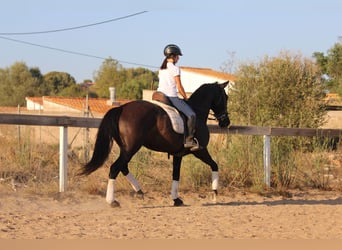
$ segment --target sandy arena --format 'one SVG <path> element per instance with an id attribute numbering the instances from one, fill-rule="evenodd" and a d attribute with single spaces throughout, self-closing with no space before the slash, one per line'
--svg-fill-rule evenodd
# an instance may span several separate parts
<path id="1" fill-rule="evenodd" d="M 339 194 L 328 192 L 292 192 L 292 198 L 285 198 L 280 196 L 268 197 L 240 192 L 235 192 L 220 197 L 217 204 L 211 203 L 209 196 L 201 194 L 183 194 L 186 206 L 180 207 L 173 207 L 169 196 L 163 196 L 159 193 L 146 193 L 144 201 L 121 193 L 116 196 L 121 202 L 121 208 L 112 208 L 105 202 L 104 197 L 75 193 L 65 193 L 57 194 L 53 197 L 23 194 L 19 192 L 12 192 L 8 191 L 0 191 L 0 239 L 7 239 L 342 239 L 342 199 Z"/>

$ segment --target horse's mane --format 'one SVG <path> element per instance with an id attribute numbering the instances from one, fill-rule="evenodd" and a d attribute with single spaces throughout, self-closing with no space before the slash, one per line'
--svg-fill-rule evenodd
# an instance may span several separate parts
<path id="1" fill-rule="evenodd" d="M 195 90 L 195 93 L 194 91 L 189 99 L 189 101 L 192 100 L 194 100 L 198 98 L 202 98 L 205 95 L 207 95 L 207 91 L 209 91 L 208 87 L 209 88 L 212 89 L 216 87 L 217 86 L 217 82 L 213 83 L 206 83 L 202 84 L 199 88 Z"/>
<path id="2" fill-rule="evenodd" d="M 196 113 L 198 117 L 200 116 L 204 119 L 206 120 L 212 100 L 213 96 L 215 96 L 215 93 L 219 87 L 217 83 L 206 83 L 201 85 L 198 89 L 196 89 L 190 97 L 188 101 L 188 103 Z"/>

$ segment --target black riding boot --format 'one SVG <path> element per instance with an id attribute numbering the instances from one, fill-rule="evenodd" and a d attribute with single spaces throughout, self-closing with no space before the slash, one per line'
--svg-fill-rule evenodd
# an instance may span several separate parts
<path id="1" fill-rule="evenodd" d="M 200 149 L 200 146 L 197 139 L 195 138 L 194 137 L 195 127 L 196 121 L 196 117 L 192 116 L 187 119 L 187 132 L 185 136 L 185 140 L 184 147 L 186 148 L 190 148 L 191 151 L 195 151 Z"/>

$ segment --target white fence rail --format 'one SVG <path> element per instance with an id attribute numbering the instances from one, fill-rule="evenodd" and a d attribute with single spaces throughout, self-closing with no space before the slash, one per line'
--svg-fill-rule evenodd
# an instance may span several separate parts
<path id="1" fill-rule="evenodd" d="M 102 118 L 87 118 L 81 117 L 59 116 L 33 115 L 11 114 L 0 114 L 0 124 L 25 125 L 52 126 L 60 127 L 59 143 L 59 191 L 62 192 L 66 191 L 67 187 L 67 171 L 68 127 L 98 128 Z M 329 137 L 340 137 L 342 134 L 342 129 L 323 129 L 301 128 L 279 128 L 250 126 L 231 126 L 228 128 L 221 129 L 216 125 L 208 125 L 210 132 L 216 134 L 223 134 L 232 135 L 236 134 L 247 135 L 256 135 L 263 136 L 264 140 L 264 147 L 263 151 L 264 167 L 265 184 L 270 187 L 270 179 L 271 167 L 270 163 L 271 151 L 271 136 L 306 136 Z"/>

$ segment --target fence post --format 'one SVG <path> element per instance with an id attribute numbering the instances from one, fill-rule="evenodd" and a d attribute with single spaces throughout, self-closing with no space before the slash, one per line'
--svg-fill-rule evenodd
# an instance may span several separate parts
<path id="1" fill-rule="evenodd" d="M 67 156 L 68 142 L 67 137 L 68 139 L 67 127 L 65 126 L 61 127 L 60 128 L 60 137 L 59 158 L 59 192 L 63 192 L 66 191 L 67 183 Z"/>
<path id="2" fill-rule="evenodd" d="M 263 153 L 264 163 L 264 173 L 265 183 L 267 187 L 270 187 L 270 181 L 271 169 L 270 162 L 271 148 L 270 135 L 264 135 L 264 149 Z"/>

